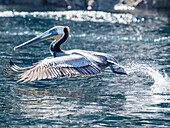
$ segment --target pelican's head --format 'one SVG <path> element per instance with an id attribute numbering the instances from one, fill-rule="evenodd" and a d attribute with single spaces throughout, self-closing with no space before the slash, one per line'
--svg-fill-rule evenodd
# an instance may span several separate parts
<path id="1" fill-rule="evenodd" d="M 17 49 L 30 45 L 38 42 L 50 39 L 59 40 L 64 36 L 66 31 L 67 31 L 68 34 L 70 30 L 68 26 L 56 26 L 48 30 L 42 34 L 24 43 L 15 47 L 14 50 Z"/>

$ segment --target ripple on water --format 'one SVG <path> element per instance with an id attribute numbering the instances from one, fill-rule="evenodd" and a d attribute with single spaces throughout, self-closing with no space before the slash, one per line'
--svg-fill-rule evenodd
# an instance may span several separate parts
<path id="1" fill-rule="evenodd" d="M 77 22 L 84 21 L 102 22 L 119 23 L 123 23 L 125 24 L 133 22 L 140 22 L 145 20 L 145 18 L 143 17 L 137 17 L 131 14 L 119 13 L 121 14 L 115 13 L 117 14 L 113 13 L 100 11 L 56 11 L 38 12 L 27 12 L 9 11 L 4 11 L 0 12 L 0 17 L 26 17 L 43 18 L 51 19 L 62 20 L 66 20 L 79 21 Z"/>

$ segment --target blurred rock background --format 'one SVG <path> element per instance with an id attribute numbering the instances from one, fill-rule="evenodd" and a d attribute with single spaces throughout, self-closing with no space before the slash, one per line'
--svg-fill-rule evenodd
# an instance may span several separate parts
<path id="1" fill-rule="evenodd" d="M 15 4 L 16 5 L 35 5 L 39 6 L 46 5 L 53 5 L 57 7 L 72 9 L 85 9 L 92 10 L 90 9 L 97 10 L 110 10 L 115 8 L 115 6 L 123 6 L 146 9 L 170 9 L 170 0 L 0 0 L 0 4 L 11 5 Z"/>

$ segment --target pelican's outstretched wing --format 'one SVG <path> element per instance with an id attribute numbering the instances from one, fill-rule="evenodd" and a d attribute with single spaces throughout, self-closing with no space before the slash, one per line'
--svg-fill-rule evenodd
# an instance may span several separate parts
<path id="1" fill-rule="evenodd" d="M 101 69 L 96 65 L 90 61 L 79 55 L 67 55 L 69 56 L 55 57 L 50 57 L 43 60 L 39 62 L 32 68 L 27 70 L 22 73 L 17 75 L 18 81 L 22 81 L 24 82 L 37 80 L 49 78 L 60 77 L 67 77 L 81 75 L 93 75 L 97 74 L 101 72 Z"/>

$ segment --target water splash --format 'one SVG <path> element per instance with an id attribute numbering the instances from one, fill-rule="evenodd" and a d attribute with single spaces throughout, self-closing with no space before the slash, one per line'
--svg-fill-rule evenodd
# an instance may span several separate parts
<path id="1" fill-rule="evenodd" d="M 128 74 L 132 74 L 136 72 L 139 72 L 143 74 L 144 75 L 148 75 L 152 77 L 154 81 L 154 83 L 151 87 L 152 92 L 155 94 L 170 94 L 170 79 L 168 75 L 164 72 L 165 73 L 161 73 L 158 69 L 155 69 L 154 67 L 144 64 L 138 64 L 132 63 L 134 64 L 128 64 L 125 68 Z"/>

